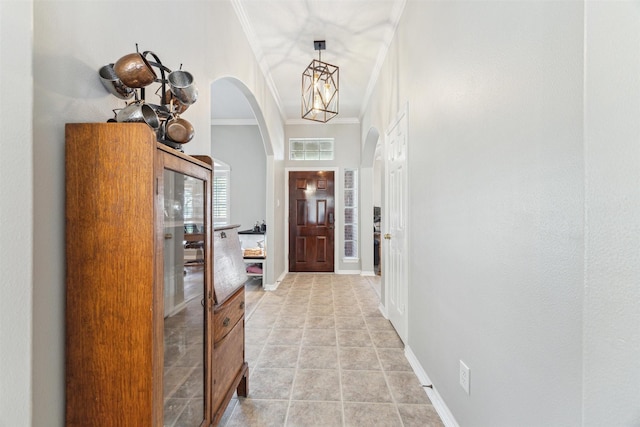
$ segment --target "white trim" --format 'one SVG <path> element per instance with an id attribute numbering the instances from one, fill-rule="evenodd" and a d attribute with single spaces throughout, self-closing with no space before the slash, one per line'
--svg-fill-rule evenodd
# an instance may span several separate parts
<path id="1" fill-rule="evenodd" d="M 411 282 L 411 273 L 409 268 L 408 259 L 411 235 L 411 229 L 410 216 L 408 213 L 410 186 L 408 161 L 409 155 L 409 122 L 408 112 L 409 106 L 407 101 L 399 111 L 396 117 L 384 132 L 384 181 L 383 208 L 381 226 L 381 234 L 390 232 L 388 219 L 390 191 L 389 179 L 390 173 L 388 153 L 389 147 L 390 133 L 398 126 L 404 125 L 404 130 L 406 141 L 406 150 L 404 162 L 404 166 L 405 172 L 402 198 L 403 202 L 405 229 L 405 233 L 403 247 L 403 253 L 402 268 L 406 276 L 405 279 L 406 283 L 401 286 L 406 286 L 404 295 L 396 297 L 398 299 L 403 298 L 404 308 L 404 312 L 401 321 L 402 325 L 393 325 L 404 344 L 409 343 L 409 285 Z M 390 257 L 389 244 L 381 240 L 380 244 L 385 245 L 387 249 L 382 248 L 382 253 L 385 258 L 380 260 L 383 265 L 391 265 L 388 258 Z M 385 307 L 391 306 L 390 293 L 386 288 L 388 283 L 385 279 Z M 390 312 L 394 313 L 398 310 L 394 310 Z M 387 314 L 390 314 L 387 308 Z"/>
<path id="2" fill-rule="evenodd" d="M 433 384 L 426 372 L 421 365 L 409 346 L 405 346 L 405 347 L 405 354 L 415 374 L 423 385 L 430 385 L 433 387 L 423 387 L 434 408 L 440 417 L 445 427 L 460 427 L 453 415 Z"/>
<path id="3" fill-rule="evenodd" d="M 280 284 L 284 279 L 288 273 L 287 271 L 284 271 L 275 282 L 274 284 L 265 284 L 263 281 L 263 290 L 268 291 L 274 291 L 278 288 Z"/>
<path id="4" fill-rule="evenodd" d="M 313 167 L 296 166 L 285 168 L 284 190 L 285 198 L 284 214 L 285 226 L 284 253 L 286 266 L 284 271 L 288 273 L 290 264 L 289 259 L 289 172 L 316 171 L 334 171 L 334 216 L 335 220 L 334 227 L 334 273 L 339 274 L 343 274 L 338 272 L 335 268 L 339 260 L 339 245 L 337 241 L 335 231 L 341 229 L 341 217 L 335 213 L 340 211 L 340 201 L 338 195 L 341 194 L 342 186 L 340 182 L 339 175 L 340 170 L 339 167 L 325 167 L 317 166 Z"/>
<path id="5" fill-rule="evenodd" d="M 170 317 L 178 313 L 184 309 L 185 308 L 188 301 L 182 301 L 182 302 L 176 305 L 170 310 L 166 313 L 164 315 L 165 318 Z M 193 297 L 189 300 L 189 301 L 193 299 Z"/>
<path id="6" fill-rule="evenodd" d="M 370 78 L 364 95 L 362 99 L 362 103 L 360 109 L 361 113 L 365 111 L 369 105 L 370 100 L 379 77 L 384 62 L 387 58 L 387 54 L 395 35 L 406 4 L 406 0 L 399 0 L 394 3 L 389 20 L 392 25 L 386 28 L 382 35 L 382 43 L 378 52 L 375 64 L 370 74 Z"/>
<path id="7" fill-rule="evenodd" d="M 263 285 L 262 286 L 264 291 L 275 291 L 278 287 L 280 283 L 280 281 L 276 281 L 276 283 L 274 284 L 269 284 L 263 283 Z"/>
<path id="8" fill-rule="evenodd" d="M 326 123 L 316 122 L 316 121 L 299 118 L 292 119 L 288 119 L 285 121 L 285 125 L 325 125 L 329 123 L 333 125 L 346 124 L 350 125 L 355 124 L 361 124 L 359 118 L 346 118 L 336 117 Z"/>
<path id="9" fill-rule="evenodd" d="M 359 275 L 361 274 L 361 270 L 336 270 L 335 269 L 334 274 L 343 275 Z"/>
<path id="10" fill-rule="evenodd" d="M 367 271 L 361 271 L 360 275 L 362 276 L 369 277 L 375 277 L 376 275 L 376 274 L 373 270 L 369 270 Z"/>
<path id="11" fill-rule="evenodd" d="M 265 79 L 268 87 L 273 97 L 281 119 L 284 121 L 286 117 L 283 107 L 282 101 L 272 76 L 270 67 L 265 58 L 264 52 L 262 50 L 248 18 L 245 10 L 242 4 L 241 0 L 230 0 L 231 3 L 243 29 L 247 39 Z"/>
<path id="12" fill-rule="evenodd" d="M 385 319 L 389 320 L 388 312 L 385 305 L 381 302 L 380 303 L 378 309 Z"/>

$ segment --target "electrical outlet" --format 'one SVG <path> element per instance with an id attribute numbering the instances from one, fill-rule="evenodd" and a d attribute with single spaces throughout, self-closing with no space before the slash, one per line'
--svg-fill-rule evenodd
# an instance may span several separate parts
<path id="1" fill-rule="evenodd" d="M 460 386 L 461 386 L 469 396 L 470 393 L 470 370 L 468 366 L 461 360 L 460 359 L 459 378 Z"/>

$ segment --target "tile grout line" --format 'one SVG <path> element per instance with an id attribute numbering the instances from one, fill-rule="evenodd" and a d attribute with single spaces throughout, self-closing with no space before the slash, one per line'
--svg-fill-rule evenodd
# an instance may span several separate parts
<path id="1" fill-rule="evenodd" d="M 342 376 L 342 365 L 340 355 L 340 350 L 341 346 L 338 338 L 337 317 L 335 307 L 335 298 L 333 286 L 332 287 L 333 311 L 333 318 L 334 322 L 333 327 L 336 340 L 336 353 L 338 368 L 338 380 L 340 391 L 340 400 L 341 412 L 342 426 L 346 427 L 346 420 L 345 407 L 343 387 Z"/>
<path id="2" fill-rule="evenodd" d="M 293 398 L 294 389 L 299 368 L 301 350 L 306 328 L 306 324 L 308 315 L 308 311 L 310 304 L 310 299 L 307 303 L 307 309 L 305 315 L 305 324 L 303 327 L 302 335 L 298 344 L 298 353 L 294 370 L 294 374 L 289 395 L 289 398 L 285 415 L 284 424 L 286 426 L 288 422 L 291 405 Z M 278 318 L 282 315 L 282 307 L 280 307 Z M 290 294 L 287 292 L 287 296 Z"/>

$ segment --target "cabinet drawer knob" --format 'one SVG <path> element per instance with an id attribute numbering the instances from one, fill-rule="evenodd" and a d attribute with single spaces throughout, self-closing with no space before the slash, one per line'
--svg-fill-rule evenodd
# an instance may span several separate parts
<path id="1" fill-rule="evenodd" d="M 225 327 L 229 326 L 230 320 L 230 318 L 226 317 L 223 321 L 223 326 L 225 326 Z"/>
<path id="2" fill-rule="evenodd" d="M 240 309 L 244 309 L 245 305 L 245 303 L 243 300 L 240 304 Z"/>

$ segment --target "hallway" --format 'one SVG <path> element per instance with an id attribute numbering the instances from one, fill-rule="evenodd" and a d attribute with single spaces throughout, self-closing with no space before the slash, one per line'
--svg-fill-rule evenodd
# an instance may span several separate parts
<path id="1" fill-rule="evenodd" d="M 259 280 L 246 284 L 247 319 L 246 324 L 246 358 L 250 366 L 249 397 L 232 400 L 220 424 L 225 427 L 254 426 L 442 426 L 441 421 L 405 357 L 402 343 L 389 322 L 379 312 L 379 297 L 375 289 L 379 284 L 380 277 L 367 278 L 356 275 L 312 274 L 295 274 L 289 273 L 275 292 L 263 292 Z"/>

